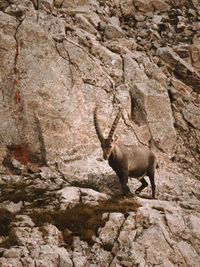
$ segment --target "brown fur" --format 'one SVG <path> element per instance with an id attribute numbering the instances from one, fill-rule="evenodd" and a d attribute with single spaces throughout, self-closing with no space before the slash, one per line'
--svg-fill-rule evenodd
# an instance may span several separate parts
<path id="1" fill-rule="evenodd" d="M 157 164 L 157 160 L 155 154 L 147 148 L 139 146 L 133 145 L 126 145 L 120 144 L 115 140 L 111 139 L 113 135 L 121 114 L 121 109 L 118 113 L 112 126 L 110 131 L 109 138 L 105 139 L 101 133 L 96 115 L 96 110 L 95 108 L 94 117 L 94 122 L 96 131 L 100 141 L 103 152 L 104 159 L 107 159 L 109 164 L 116 173 L 119 178 L 122 187 L 122 191 L 125 196 L 130 190 L 127 185 L 128 181 L 128 177 L 138 178 L 142 184 L 134 193 L 139 194 L 144 188 L 148 186 L 148 184 L 144 178 L 145 175 L 149 177 L 152 189 L 152 197 L 155 198 L 155 184 L 154 179 L 155 171 Z"/>

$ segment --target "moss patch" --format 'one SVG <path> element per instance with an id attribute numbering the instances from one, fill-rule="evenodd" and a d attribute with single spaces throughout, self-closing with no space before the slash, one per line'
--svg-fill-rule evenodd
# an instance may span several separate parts
<path id="1" fill-rule="evenodd" d="M 10 222 L 12 222 L 15 216 L 15 215 L 4 209 L 0 209 L 0 236 L 7 236 L 9 231 L 9 226 Z"/>
<path id="2" fill-rule="evenodd" d="M 9 186 L 9 190 L 7 190 L 7 185 L 5 185 L 1 186 L 2 192 L 2 196 L 1 194 L 0 201 L 2 202 L 7 200 L 12 201 L 15 203 L 17 203 L 20 201 L 25 201 L 32 202 L 36 199 L 41 198 L 39 197 L 44 198 L 46 192 L 50 192 L 49 188 L 31 188 L 32 185 L 34 185 L 33 181 L 27 181 L 29 182 L 23 181 L 19 181 L 21 182 L 14 183 L 10 183 Z"/>
<path id="3" fill-rule="evenodd" d="M 9 224 L 14 220 L 15 216 L 15 214 L 13 214 L 8 211 L 4 209 L 0 209 L 0 235 L 1 237 L 0 248 L 8 248 L 16 243 L 11 239 L 10 240 L 9 233 Z"/>
<path id="4" fill-rule="evenodd" d="M 73 236 L 79 236 L 82 240 L 86 241 L 90 244 L 93 244 L 93 235 L 97 236 L 98 228 L 104 226 L 106 219 L 102 220 L 102 215 L 105 213 L 119 212 L 127 216 L 130 211 L 136 211 L 140 204 L 136 202 L 133 198 L 124 198 L 117 197 L 104 201 L 100 201 L 98 206 L 90 206 L 80 203 L 72 208 L 68 208 L 64 211 L 44 212 L 34 212 L 31 216 L 36 226 L 41 226 L 46 222 L 54 224 L 58 229 L 62 231 L 64 240 L 67 245 L 71 247 L 73 242 Z"/>

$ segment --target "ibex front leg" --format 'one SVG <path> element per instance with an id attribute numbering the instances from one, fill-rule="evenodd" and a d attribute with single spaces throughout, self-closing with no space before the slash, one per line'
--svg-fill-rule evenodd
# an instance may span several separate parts
<path id="1" fill-rule="evenodd" d="M 128 186 L 127 187 L 128 179 L 128 175 L 126 174 L 122 174 L 118 175 L 120 182 L 122 190 L 123 196 L 125 196 L 128 192 L 129 194 L 130 190 Z"/>

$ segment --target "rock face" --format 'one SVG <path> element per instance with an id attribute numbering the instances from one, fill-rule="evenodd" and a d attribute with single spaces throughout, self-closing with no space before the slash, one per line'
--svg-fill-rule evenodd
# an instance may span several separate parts
<path id="1" fill-rule="evenodd" d="M 200 193 L 200 142 L 200 5 L 198 1 L 133 0 L 117 1 L 76 0 L 70 1 L 64 0 L 2 0 L 0 4 L 0 123 L 0 255 L 0 266 L 159 266 L 200 266 Z M 121 142 L 148 146 L 157 154 L 159 167 L 156 172 L 156 200 L 149 199 L 152 190 L 148 187 L 137 197 L 133 194 L 139 182 L 133 179 L 128 182 L 132 193 L 123 199 L 119 181 L 106 161 L 102 161 L 102 151 L 94 129 L 93 120 L 93 109 L 99 105 L 99 116 L 101 127 L 107 134 L 119 107 L 123 107 L 123 113 L 116 130 Z"/>
<path id="2" fill-rule="evenodd" d="M 136 109 L 138 109 L 138 113 L 139 118 L 136 121 L 141 122 L 147 123 L 153 139 L 156 143 L 158 147 L 159 147 L 164 151 L 169 153 L 174 150 L 174 147 L 176 143 L 176 135 L 173 124 L 173 118 L 171 110 L 170 105 L 169 97 L 166 90 L 160 83 L 155 80 L 151 79 L 146 82 L 140 82 L 136 83 L 132 91 L 132 96 L 135 101 Z M 161 124 L 164 130 L 160 131 Z M 140 110 L 141 114 L 139 112 Z"/>

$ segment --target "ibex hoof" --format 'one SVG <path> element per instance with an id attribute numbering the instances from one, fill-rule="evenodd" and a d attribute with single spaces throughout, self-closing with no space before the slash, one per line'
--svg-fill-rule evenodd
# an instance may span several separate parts
<path id="1" fill-rule="evenodd" d="M 136 190 L 135 193 L 137 196 L 141 191 L 140 190 Z"/>

